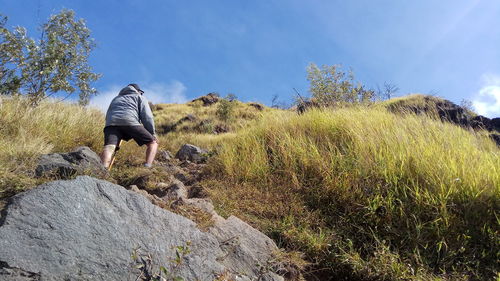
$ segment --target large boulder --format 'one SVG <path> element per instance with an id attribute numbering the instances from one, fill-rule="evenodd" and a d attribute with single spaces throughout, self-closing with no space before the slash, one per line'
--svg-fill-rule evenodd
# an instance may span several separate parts
<path id="1" fill-rule="evenodd" d="M 62 179 L 66 179 L 78 174 L 78 175 L 89 173 L 98 176 L 106 175 L 106 170 L 102 164 L 99 156 L 89 148 L 84 146 L 85 147 L 79 147 L 73 151 L 68 153 L 59 153 L 45 154 L 40 157 L 38 164 L 35 170 L 36 177 L 49 176 L 55 176 Z"/>
<path id="2" fill-rule="evenodd" d="M 176 154 L 176 158 L 180 160 L 188 160 L 195 163 L 202 163 L 206 161 L 208 157 L 208 151 L 205 150 L 193 145 L 189 144 L 184 144 Z"/>
<path id="3" fill-rule="evenodd" d="M 141 195 L 114 184 L 87 176 L 80 176 L 73 180 L 51 182 L 12 197 L 0 220 L 0 280 L 149 280 L 158 275 L 171 279 L 178 277 L 188 280 L 213 280 L 221 276 L 228 276 L 234 280 L 284 280 L 273 273 L 260 271 L 257 264 L 265 265 L 272 256 L 270 252 L 277 249 L 272 241 L 241 221 L 231 218 L 227 220 L 222 219 L 214 228 L 213 233 L 200 231 L 192 221 L 154 205 Z M 243 247 L 231 255 L 227 244 L 235 235 Z M 163 266 L 168 273 L 160 273 Z"/>

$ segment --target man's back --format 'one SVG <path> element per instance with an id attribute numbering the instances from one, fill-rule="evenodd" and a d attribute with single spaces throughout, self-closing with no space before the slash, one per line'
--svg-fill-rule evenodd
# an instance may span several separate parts
<path id="1" fill-rule="evenodd" d="M 126 141 L 133 139 L 140 146 L 147 145 L 145 166 L 150 168 L 153 163 L 158 146 L 158 141 L 155 134 L 153 115 L 147 99 L 143 96 L 144 92 L 137 84 L 130 84 L 121 90 L 117 97 L 113 99 L 107 111 L 106 118 L 106 124 L 104 130 L 104 147 L 101 156 L 101 160 L 106 168 L 111 167 L 112 159 L 113 154 L 117 149 L 122 140 Z"/>
<path id="2" fill-rule="evenodd" d="M 154 134 L 154 124 L 152 112 L 146 99 L 130 86 L 127 86 L 120 91 L 119 95 L 114 98 L 111 103 L 106 114 L 106 126 L 132 126 L 143 125 L 152 134 Z"/>

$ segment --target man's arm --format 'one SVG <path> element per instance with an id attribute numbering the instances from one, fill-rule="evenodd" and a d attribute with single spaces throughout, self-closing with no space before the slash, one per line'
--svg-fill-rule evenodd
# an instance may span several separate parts
<path id="1" fill-rule="evenodd" d="M 148 131 L 153 135 L 155 135 L 155 129 L 153 115 L 147 99 L 142 96 L 140 96 L 140 120 L 143 125 L 147 131 Z"/>

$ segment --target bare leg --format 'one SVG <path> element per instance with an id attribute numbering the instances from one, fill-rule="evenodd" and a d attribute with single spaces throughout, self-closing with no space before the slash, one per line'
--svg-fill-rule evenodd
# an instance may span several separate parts
<path id="1" fill-rule="evenodd" d="M 105 145 L 103 150 L 101 154 L 101 160 L 105 168 L 107 169 L 109 168 L 113 153 L 114 153 L 116 146 L 117 145 Z"/>
<path id="2" fill-rule="evenodd" d="M 157 151 L 158 145 L 159 144 L 155 141 L 151 142 L 152 143 L 147 144 L 146 157 L 146 165 L 151 166 L 153 162 Z"/>

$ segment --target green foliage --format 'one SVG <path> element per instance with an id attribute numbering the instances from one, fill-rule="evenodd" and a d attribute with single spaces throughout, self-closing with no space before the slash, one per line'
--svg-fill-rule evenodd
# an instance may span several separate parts
<path id="1" fill-rule="evenodd" d="M 49 20 L 40 27 L 41 32 L 40 41 L 28 37 L 26 29 L 22 27 L 16 27 L 12 32 L 5 27 L 8 18 L 4 17 L 0 20 L 0 90 L 5 94 L 15 94 L 24 93 L 31 97 L 32 104 L 37 104 L 46 97 L 62 91 L 67 93 L 68 97 L 79 88 L 79 99 L 81 104 L 87 104 L 91 96 L 97 93 L 96 89 L 91 87 L 91 83 L 99 79 L 100 75 L 92 72 L 92 68 L 88 64 L 88 56 L 95 46 L 94 40 L 90 36 L 90 32 L 83 19 L 75 20 L 75 13 L 71 10 L 63 10 L 59 13 L 51 16 Z"/>
<path id="2" fill-rule="evenodd" d="M 226 122 L 230 120 L 233 116 L 235 110 L 237 99 L 236 101 L 236 96 L 233 94 L 228 94 L 226 97 L 219 100 L 218 105 L 216 112 L 216 116 L 221 120 Z"/>
<path id="3" fill-rule="evenodd" d="M 321 106 L 333 106 L 345 104 L 350 104 L 365 103 L 371 101 L 375 94 L 373 90 L 365 89 L 365 87 L 358 82 L 355 82 L 352 70 L 347 73 L 341 70 L 341 66 L 337 65 L 329 66 L 324 64 L 321 68 L 312 62 L 307 69 L 307 78 L 310 83 L 310 87 L 309 90 L 312 95 L 313 100 Z"/>
<path id="4" fill-rule="evenodd" d="M 5 25 L 7 22 L 7 17 L 0 16 L 0 56 L 0 93 L 9 95 L 17 93 L 21 85 L 21 79 L 16 74 L 16 68 L 12 66 L 21 64 L 22 52 L 23 46 L 27 44 L 27 41 L 25 37 L 25 30 L 19 27 L 12 33 L 5 29 Z"/>

